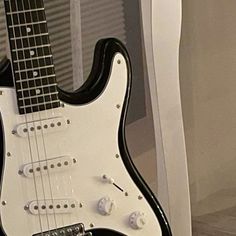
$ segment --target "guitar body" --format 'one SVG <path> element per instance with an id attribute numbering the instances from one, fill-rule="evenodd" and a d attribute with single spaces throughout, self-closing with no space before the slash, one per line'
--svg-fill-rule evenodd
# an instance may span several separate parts
<path id="1" fill-rule="evenodd" d="M 107 39 L 99 42 L 96 48 L 92 72 L 89 78 L 79 90 L 73 93 L 69 93 L 59 90 L 59 97 L 63 105 L 58 108 L 23 115 L 19 115 L 16 102 L 16 94 L 14 88 L 8 87 L 12 83 L 6 80 L 6 87 L 1 81 L 0 94 L 1 148 L 2 171 L 0 211 L 3 233 L 8 236 L 22 235 L 27 236 L 40 235 L 73 235 L 71 234 L 53 234 L 53 230 L 64 229 L 82 222 L 87 230 L 95 236 L 120 236 L 124 235 L 137 236 L 149 235 L 162 236 L 170 236 L 171 232 L 161 207 L 136 170 L 131 160 L 126 147 L 124 127 L 131 85 L 131 71 L 127 52 L 120 42 L 114 39 Z M 0 80 L 9 75 L 9 68 L 4 67 Z"/>

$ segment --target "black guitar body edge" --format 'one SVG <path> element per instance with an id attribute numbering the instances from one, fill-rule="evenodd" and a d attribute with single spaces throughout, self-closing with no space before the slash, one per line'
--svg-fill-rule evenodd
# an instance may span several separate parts
<path id="1" fill-rule="evenodd" d="M 79 89 L 72 93 L 61 90 L 63 89 L 58 88 L 60 100 L 66 103 L 76 105 L 83 105 L 91 102 L 97 98 L 103 91 L 105 89 L 108 82 L 113 59 L 116 53 L 121 53 L 126 60 L 128 67 L 128 84 L 126 94 L 125 102 L 122 110 L 122 114 L 119 127 L 119 146 L 122 159 L 131 177 L 142 193 L 145 197 L 155 213 L 161 227 L 162 233 L 163 236 L 172 236 L 171 230 L 166 217 L 158 201 L 137 170 L 129 154 L 126 142 L 125 133 L 125 125 L 131 89 L 131 65 L 127 50 L 121 42 L 114 38 L 100 39 L 96 45 L 91 73 L 86 81 Z M 13 82 L 10 59 L 4 58 L 0 64 L 0 87 L 12 87 L 14 86 Z M 108 229 L 92 229 L 93 236 L 125 236 L 124 234 Z M 2 133 L 3 126 L 2 126 L 0 118 L 0 140 L 3 140 L 0 144 L 0 164 L 3 165 L 4 142 Z M 0 235 L 4 235 L 4 233 L 0 231 Z"/>

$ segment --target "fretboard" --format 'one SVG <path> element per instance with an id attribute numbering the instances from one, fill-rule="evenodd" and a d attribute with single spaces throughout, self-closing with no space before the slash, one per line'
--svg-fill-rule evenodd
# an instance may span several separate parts
<path id="1" fill-rule="evenodd" d="M 56 79 L 49 37 L 43 0 L 4 0 L 9 40 L 12 60 L 13 73 L 15 82 L 15 86 L 17 95 L 18 107 L 20 114 L 30 113 L 59 107 L 60 105 L 57 88 Z"/>

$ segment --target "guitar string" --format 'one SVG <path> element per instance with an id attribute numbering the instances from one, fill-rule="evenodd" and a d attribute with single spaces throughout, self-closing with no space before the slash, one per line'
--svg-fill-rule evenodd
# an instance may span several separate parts
<path id="1" fill-rule="evenodd" d="M 38 161 L 41 169 L 40 155 L 39 151 L 38 140 L 37 136 L 36 129 L 37 128 L 35 124 L 34 119 L 33 107 L 31 107 L 32 121 L 34 128 L 34 132 L 36 148 L 37 151 Z M 40 170 L 40 174 L 42 187 L 44 202 L 46 203 L 45 193 L 43 177 L 42 178 L 42 173 Z M 19 32 L 20 32 L 22 46 L 24 46 L 23 40 L 22 37 L 23 36 L 21 26 L 18 28 L 20 28 Z M 49 230 L 49 221 L 47 211 L 48 210 L 46 207 L 46 219 L 48 227 Z M 18 4 L 20 2 L 14 2 L 16 3 L 16 8 L 18 12 L 20 10 Z M 25 11 L 23 14 L 25 23 L 27 22 L 26 17 Z M 29 38 L 27 38 L 27 42 L 30 47 L 30 42 Z M 27 65 L 24 59 L 24 65 L 26 69 L 27 67 Z M 31 65 L 33 70 L 33 60 L 31 60 Z M 30 88 L 30 85 L 28 80 L 27 81 L 28 88 Z M 24 0 L 23 0 L 22 5 L 23 10 L 24 8 Z M 19 22 L 20 24 L 20 17 L 17 13 Z M 39 205 L 40 206 L 38 203 L 38 209 L 40 215 Z M 34 87 L 36 87 L 35 80 L 34 82 Z M 28 73 L 26 71 L 27 78 L 28 79 Z M 32 102 L 32 98 L 30 98 L 31 104 Z M 38 100 L 37 97 L 36 99 Z M 33 170 L 35 169 L 34 167 Z M 37 185 L 37 180 L 36 183 Z M 25 57 L 25 54 L 24 55 Z"/>
<path id="2" fill-rule="evenodd" d="M 48 207 L 52 206 L 53 217 L 56 229 L 58 228 L 54 206 L 55 206 L 54 201 L 54 199 L 52 193 L 51 181 L 49 171 L 48 158 L 46 153 L 43 126 L 42 122 L 41 111 L 39 111 L 39 121 L 41 129 L 40 129 L 42 137 L 43 147 L 43 153 L 45 160 L 42 160 L 46 162 L 46 171 L 48 179 L 49 189 L 49 193 L 52 203 Z M 48 208 L 46 200 L 45 200 L 46 212 L 48 224 L 48 230 L 50 233 L 51 229 L 48 214 Z M 46 100 L 44 96 L 43 97 L 43 101 L 46 115 L 46 119 L 48 119 L 48 115 L 46 107 Z M 40 172 L 41 178 L 43 179 L 42 173 L 42 169 L 45 167 L 42 168 L 41 158 L 39 158 Z M 43 191 L 44 199 L 47 199 L 46 198 L 46 192 L 47 186 L 44 181 L 45 190 L 44 188 Z M 36 35 L 35 30 L 33 25 L 31 30 L 32 34 L 32 35 Z M 40 78 L 42 77 L 41 70 L 42 69 L 38 69 L 38 74 Z M 31 23 L 33 20 L 33 16 L 31 11 L 29 14 L 31 19 Z M 37 59 L 37 67 L 41 67 L 39 59 Z M 38 36 L 34 36 L 36 37 L 33 37 L 34 43 L 36 45 L 37 45 L 36 38 Z M 35 50 L 36 57 L 39 57 L 39 54 L 38 50 Z M 29 1 L 28 0 L 29 8 L 33 8 L 32 7 Z M 38 154 L 39 152 L 39 145 L 37 144 Z M 38 8 L 37 4 L 35 2 L 35 7 Z M 49 81 L 47 78 L 48 85 L 50 85 Z M 42 85 L 43 85 L 42 80 L 40 80 L 41 84 Z M 42 94 L 44 94 L 44 90 L 42 90 Z M 41 41 L 41 45 L 43 45 L 43 44 L 42 40 Z M 32 56 L 32 61 L 35 60 Z M 39 29 L 39 31 L 39 36 L 41 33 Z M 39 11 L 36 11 L 36 15 L 37 13 Z M 40 30 L 40 24 L 39 26 L 38 24 L 39 28 Z M 52 97 L 50 95 L 51 99 L 52 101 Z M 41 39 L 41 36 L 38 37 Z M 24 2 L 23 0 L 23 4 L 24 6 Z M 45 64 L 46 66 L 46 62 L 45 60 Z M 37 77 L 34 78 L 37 79 Z M 47 68 L 46 71 L 47 73 Z"/>
<path id="3" fill-rule="evenodd" d="M 11 0 L 4 0 L 9 3 L 9 9 L 11 21 L 13 26 L 14 26 L 14 21 L 13 14 L 10 13 L 13 12 L 13 4 Z M 33 166 L 33 157 L 31 143 L 29 133 L 27 133 L 27 137 L 29 148 L 29 152 L 32 164 Z M 35 173 L 33 173 L 34 185 L 34 189 L 36 197 L 37 204 L 39 205 L 39 201 L 38 192 L 36 181 Z M 27 129 L 29 128 L 28 123 L 28 119 L 25 106 L 24 106 L 24 114 L 25 122 Z M 42 225 L 42 219 L 40 213 L 38 216 L 39 221 L 39 225 L 41 232 L 41 234 L 43 234 Z M 13 31 L 13 36 L 15 39 L 15 28 L 13 27 L 12 33 Z M 13 40 L 16 49 L 17 49 L 17 45 L 16 40 Z M 16 50 L 16 60 L 19 61 L 18 58 L 18 53 Z M 21 73 L 19 73 L 19 80 L 22 80 Z M 14 61 L 12 56 L 12 65 L 14 68 Z M 17 88 L 16 85 L 16 80 L 12 80 L 14 81 L 15 88 Z M 22 89 L 21 95 L 22 93 L 22 97 L 24 97 L 24 93 Z M 20 64 L 18 61 L 17 64 L 19 67 L 20 69 Z M 20 85 L 21 89 L 23 88 L 21 82 Z M 23 104 L 25 105 L 25 101 L 23 99 Z M 12 72 L 14 78 L 15 76 L 13 71 L 13 73 Z M 19 16 L 17 16 L 19 23 Z M 10 33 L 9 34 L 9 40 L 10 38 Z M 6 11 L 7 13 L 7 9 L 6 7 Z M 10 42 L 9 42 L 10 44 L 12 43 Z M 10 27 L 9 30 L 10 31 Z"/>
<path id="4" fill-rule="evenodd" d="M 67 177 L 65 180 L 65 175 L 62 176 L 64 183 L 61 185 L 63 186 L 63 190 L 60 190 L 64 192 L 66 197 L 70 196 L 70 197 L 74 195 L 74 190 L 75 189 L 71 188 L 72 184 L 72 175 L 68 176 L 68 180 Z M 65 223 L 63 214 L 62 213 L 62 219 L 63 227 L 65 230 Z M 79 218 L 78 211 L 76 211 L 76 217 L 75 221 Z M 68 194 L 68 188 L 66 187 L 70 186 L 70 190 L 71 196 Z M 70 218 L 69 222 L 73 222 L 72 219 L 71 213 L 69 218 Z M 53 57 L 51 57 L 50 60 L 53 61 Z M 50 52 L 52 55 L 51 49 L 50 47 Z M 43 0 L 39 0 L 39 1 L 43 2 Z M 46 15 L 45 15 L 45 19 L 46 19 Z M 45 13 L 45 12 L 44 10 L 44 15 Z M 36 0 L 34 0 L 36 1 L 38 0 Z M 75 198 L 76 200 L 76 197 Z"/>
<path id="5" fill-rule="evenodd" d="M 46 21 L 46 14 L 45 10 L 44 1 L 42 0 L 38 0 L 40 1 L 42 6 L 43 6 L 44 10 L 42 13 L 43 15 L 43 17 Z M 51 185 L 50 172 L 49 174 L 49 180 L 50 188 L 52 199 L 53 202 L 54 200 Z M 62 216 L 61 216 L 63 228 L 65 229 L 64 215 L 62 213 Z M 43 140 L 44 144 L 44 149 L 45 155 L 47 155 L 47 151 L 46 147 L 45 140 Z M 53 56 L 49 58 L 50 63 L 54 65 Z M 37 10 L 36 14 L 37 18 L 37 21 L 40 21 L 39 13 Z M 49 47 L 49 54 L 53 55 L 51 47 Z M 49 111 L 52 111 L 53 115 L 54 117 L 55 115 L 53 107 L 53 103 L 52 105 L 52 109 Z M 56 75 L 53 80 L 54 83 L 56 83 Z M 41 32 L 41 27 L 39 27 L 39 30 L 40 34 L 44 32 Z M 40 38 L 41 44 L 43 44 L 43 42 L 42 38 Z M 57 175 L 56 178 L 55 182 L 59 181 L 58 180 Z M 46 29 L 48 33 L 48 26 L 46 26 Z M 46 65 L 46 60 L 44 57 L 44 62 Z M 55 66 L 53 72 L 55 75 Z M 37 0 L 34 0 L 34 1 L 36 5 Z M 48 35 L 48 39 L 50 43 L 50 39 Z M 46 73 L 48 76 L 48 72 L 46 69 Z M 58 185 L 58 187 L 60 191 L 60 187 Z M 55 214 L 55 219 L 56 219 L 56 215 Z M 58 100 L 58 96 L 57 94 L 57 98 Z M 52 101 L 52 96 L 51 99 Z M 55 213 L 55 209 L 54 212 Z M 48 81 L 49 83 L 49 80 Z"/>
<path id="6" fill-rule="evenodd" d="M 51 198 L 54 206 L 54 200 L 52 192 L 51 183 L 50 174 L 47 169 L 48 174 L 49 178 L 48 180 L 49 180 L 50 190 Z M 43 140 L 43 147 L 45 155 L 46 156 L 47 156 L 46 147 L 44 137 Z M 55 214 L 55 210 L 53 207 L 54 221 L 55 219 L 56 228 L 58 227 L 57 224 L 56 216 Z M 37 19 L 39 22 L 39 14 L 37 10 L 36 13 L 38 19 Z M 65 225 L 64 222 L 64 218 L 62 214 L 63 227 Z M 53 62 L 52 58 L 50 58 L 51 64 L 53 64 Z M 49 46 L 49 51 L 51 52 L 48 52 L 52 54 L 51 49 Z M 46 16 L 44 10 L 43 13 L 46 20 Z M 52 111 L 53 111 L 53 115 L 55 115 L 54 113 L 54 109 L 49 110 Z M 40 34 L 41 32 L 42 34 L 41 30 L 41 27 L 39 27 Z M 43 43 L 42 38 L 40 38 L 42 45 Z M 46 65 L 46 61 L 44 57 L 44 61 Z M 46 74 L 48 75 L 47 71 L 46 69 Z M 34 33 L 34 29 L 33 27 L 33 31 Z M 47 111 L 46 109 L 46 112 L 48 115 Z M 46 161 L 47 163 L 47 159 L 46 157 Z M 40 69 L 39 72 L 41 73 Z M 43 1 L 42 4 L 43 6 Z M 32 18 L 32 13 L 31 16 Z M 36 5 L 37 7 L 37 4 Z M 48 81 L 48 78 L 47 79 Z M 41 121 L 41 118 L 40 119 Z M 42 134 L 43 136 L 43 133 Z"/>
<path id="7" fill-rule="evenodd" d="M 50 195 L 52 203 L 53 208 L 52 208 L 55 225 L 56 229 L 58 229 L 57 218 L 56 220 L 55 203 L 54 198 L 53 196 L 51 176 L 50 175 L 49 168 L 46 169 L 47 173 Z M 46 146 L 45 141 L 44 133 L 42 125 L 42 119 L 41 114 L 39 111 L 40 123 L 41 127 L 42 127 L 41 131 L 42 135 L 43 148 L 43 152 L 45 157 L 46 166 L 48 166 L 48 158 Z M 53 99 L 51 94 L 49 91 L 51 103 L 51 107 L 50 111 L 52 112 L 52 117 L 56 117 L 55 116 L 53 105 Z M 44 105 L 45 109 L 46 119 L 48 119 L 48 109 L 47 111 L 45 96 L 44 98 Z M 40 21 L 39 16 L 39 12 L 37 11 L 35 11 L 36 21 L 38 22 Z M 48 71 L 46 68 L 46 78 L 47 84 L 51 85 L 50 84 L 50 81 L 48 77 Z M 43 45 L 44 44 L 43 39 L 41 36 L 39 36 L 41 45 Z M 32 34 L 34 35 L 36 35 L 35 30 L 33 25 L 32 30 Z M 42 35 L 40 23 L 39 26 L 39 35 Z M 42 76 L 41 71 L 39 68 L 39 76 L 40 78 Z M 46 19 L 45 12 L 45 8 L 43 12 L 44 16 L 45 21 Z M 50 60 L 50 62 L 53 66 L 54 64 L 51 57 Z M 33 16 L 31 12 L 30 11 L 31 20 L 33 20 Z M 36 46 L 36 36 L 32 38 L 34 38 L 34 42 Z M 46 35 L 48 42 L 48 44 L 50 44 L 49 36 L 47 37 Z M 50 46 L 48 48 L 50 54 L 52 55 L 51 51 Z M 41 2 L 42 8 L 44 8 L 44 4 L 45 3 Z M 45 66 L 46 64 L 46 59 L 45 58 L 43 59 Z M 34 1 L 35 5 L 35 7 L 38 7 L 37 4 L 38 3 Z M 46 25 L 45 27 L 47 32 L 48 32 L 48 29 Z M 37 51 L 37 55 L 36 55 L 38 58 L 38 50 L 35 51 Z M 40 63 L 38 59 L 38 62 L 40 68 Z M 42 47 L 42 49 L 44 55 L 44 50 Z M 30 4 L 29 0 L 28 1 L 29 6 Z M 53 69 L 53 73 L 55 74 L 55 72 Z M 41 83 L 42 85 L 42 80 Z"/>
<path id="8" fill-rule="evenodd" d="M 62 184 L 63 188 L 63 192 L 65 193 L 66 198 L 68 198 L 68 188 L 66 187 L 70 186 L 71 187 L 72 184 L 71 175 L 67 178 L 69 179 L 65 179 L 65 175 L 62 176 L 64 183 Z M 62 213 L 62 219 L 63 227 L 65 230 L 65 223 L 63 214 Z M 74 195 L 74 191 L 73 188 L 70 188 L 70 190 L 72 191 L 70 191 L 72 195 L 70 196 Z M 70 213 L 69 219 L 70 218 L 69 222 L 72 222 L 72 218 Z M 79 218 L 78 213 L 76 210 L 76 217 L 77 215 L 76 219 L 78 219 Z M 50 60 L 53 61 L 53 57 L 51 57 Z M 50 52 L 52 55 L 51 49 L 50 47 Z M 43 0 L 39 0 L 39 1 L 43 2 Z M 37 0 L 33 0 L 36 1 L 37 1 Z M 45 15 L 45 10 L 44 13 Z M 46 19 L 46 14 L 45 17 Z"/>
<path id="9" fill-rule="evenodd" d="M 61 227 L 65 229 L 65 223 L 64 216 L 63 213 L 61 218 L 63 227 Z M 53 57 L 50 57 L 49 59 L 51 64 L 54 64 L 53 59 Z M 67 191 L 67 187 L 62 191 L 65 192 L 65 196 L 67 196 L 68 198 L 67 194 L 68 196 Z M 50 46 L 49 51 L 49 53 L 52 55 L 53 54 Z M 37 14 L 37 19 L 39 22 L 39 14 L 37 11 L 36 16 Z M 43 6 L 44 6 L 44 2 L 43 0 L 39 0 Z M 46 15 L 45 13 L 47 12 L 43 11 L 44 17 L 44 19 L 46 19 Z M 54 83 L 56 83 L 56 75 L 54 78 Z M 61 191 L 60 186 L 60 184 L 58 187 L 60 191 L 59 192 Z M 57 175 L 56 177 L 56 183 L 58 180 Z M 40 29 L 39 27 L 40 33 L 42 33 L 41 31 L 41 27 Z M 64 181 L 64 174 L 62 177 Z M 35 3 L 38 0 L 34 0 Z M 41 41 L 42 43 L 42 39 L 41 37 Z M 70 214 L 70 218 L 71 220 L 71 216 Z M 54 109 L 51 110 L 54 111 Z M 62 186 L 64 186 L 63 183 Z M 47 29 L 48 31 L 48 26 Z M 45 62 L 45 57 L 44 60 Z M 69 208 L 69 203 L 68 206 Z M 46 72 L 47 74 L 47 71 Z M 55 74 L 55 71 L 54 72 Z"/>
<path id="10" fill-rule="evenodd" d="M 43 146 L 43 150 L 46 164 L 47 167 L 46 170 L 48 178 L 49 189 L 50 193 L 49 193 L 52 203 L 52 209 L 54 221 L 56 229 L 58 228 L 57 223 L 55 211 L 55 207 L 54 200 L 52 192 L 52 188 L 50 175 L 48 165 L 48 159 L 46 150 L 45 145 L 45 141 L 43 129 L 42 127 L 41 130 Z M 45 97 L 43 97 L 44 102 L 44 106 L 46 115 L 46 119 L 48 118 L 48 114 L 47 110 Z M 40 126 L 43 127 L 41 113 L 39 110 L 39 116 Z M 42 169 L 41 160 L 39 160 L 40 166 L 40 173 L 42 177 L 42 173 L 41 171 Z M 35 30 L 33 25 L 31 33 L 32 32 L 33 35 L 36 35 Z M 29 16 L 30 14 L 31 21 L 33 21 L 33 16 L 31 12 L 30 12 Z M 51 100 L 51 108 L 53 108 L 52 97 L 50 94 Z M 43 45 L 42 37 L 40 35 L 39 37 L 42 45 Z M 39 77 L 41 77 L 41 69 L 38 70 Z M 32 38 L 33 39 L 36 46 L 36 36 Z M 36 60 L 39 67 L 40 69 L 40 61 L 38 60 Z M 40 25 L 39 26 L 39 35 L 41 34 Z M 53 111 L 53 118 L 54 116 L 54 109 L 49 109 Z M 38 54 L 38 50 L 36 50 L 37 54 L 36 56 L 40 56 Z M 50 84 L 48 78 L 47 76 L 47 80 L 48 84 Z M 48 214 L 48 210 L 46 207 L 46 214 Z M 37 9 L 37 4 L 35 1 L 35 6 Z M 29 0 L 28 2 L 29 6 L 31 7 Z M 48 75 L 47 70 L 46 68 L 46 75 Z M 46 65 L 46 61 L 44 60 L 45 65 Z M 38 14 L 38 11 L 36 11 L 36 14 Z M 43 85 L 42 82 L 41 80 L 41 85 Z M 49 224 L 49 229 L 50 227 L 50 222 Z M 39 19 L 36 20 L 39 22 Z M 44 192 L 44 196 L 46 195 Z M 52 65 L 54 64 L 52 63 L 51 63 Z M 46 200 L 45 203 L 46 205 Z"/>
<path id="11" fill-rule="evenodd" d="M 64 215 L 62 214 L 61 218 L 63 227 L 61 228 L 65 228 L 65 226 Z M 54 64 L 53 59 L 53 57 L 50 57 L 49 59 L 51 64 Z M 36 12 L 38 22 L 40 20 L 39 17 L 39 12 Z M 44 10 L 42 13 L 44 15 L 44 19 L 46 19 L 46 15 Z M 41 2 L 42 6 L 44 6 L 44 2 L 43 0 L 39 0 Z M 49 51 L 49 52 L 52 56 L 52 51 L 50 46 Z M 54 83 L 56 83 L 56 75 L 54 78 Z M 39 28 L 40 33 L 44 33 L 42 32 L 41 31 L 41 27 L 39 27 Z M 45 153 L 46 151 L 46 146 L 44 143 Z M 44 57 L 44 61 L 46 64 L 46 60 Z M 51 181 L 50 178 L 50 173 L 49 176 L 49 181 Z M 56 183 L 58 180 L 56 175 L 56 177 Z M 41 39 L 41 43 L 43 43 L 42 38 Z M 54 115 L 54 109 L 52 109 L 53 113 Z M 49 42 L 50 42 L 50 38 L 48 37 Z M 55 73 L 55 67 L 54 69 L 54 75 Z M 59 190 L 61 190 L 59 186 L 58 185 Z M 67 188 L 65 192 L 67 193 Z M 37 0 L 34 0 L 35 3 Z M 47 29 L 48 31 L 48 26 Z M 64 174 L 63 177 L 64 179 Z M 47 71 L 46 72 L 47 74 Z M 53 197 L 52 198 L 53 200 Z"/>
<path id="12" fill-rule="evenodd" d="M 37 137 L 36 128 L 35 124 L 33 121 L 34 126 L 34 130 L 36 145 L 38 158 L 38 162 L 40 167 L 40 172 L 42 187 L 44 200 L 46 207 L 46 215 L 48 227 L 48 230 L 50 230 L 50 225 L 48 215 L 48 210 L 46 200 L 45 186 L 45 182 L 44 182 L 41 170 L 42 170 L 41 160 L 40 156 L 39 145 L 39 141 Z M 39 111 L 40 121 L 40 125 L 42 126 L 41 118 L 40 114 L 41 114 Z M 33 61 L 34 59 L 31 60 L 31 65 L 33 65 Z M 24 13 L 25 23 L 26 21 L 26 17 Z M 31 21 L 33 20 L 32 16 L 30 13 L 31 17 Z M 34 37 L 35 44 L 36 46 L 36 40 Z M 36 86 L 35 80 L 34 82 L 34 86 Z M 23 2 L 23 9 L 24 7 L 24 0 Z M 30 42 L 28 38 L 28 42 L 30 45 Z M 40 64 L 38 60 L 35 60 L 39 63 L 37 64 Z M 33 113 L 32 113 L 32 117 L 34 117 Z M 55 223 L 56 227 L 57 227 L 56 221 Z M 45 107 L 46 109 L 46 104 Z M 43 137 L 43 132 L 42 135 Z M 31 110 L 32 111 L 32 107 Z M 29 5 L 30 7 L 30 4 Z M 34 121 L 34 118 L 33 119 Z M 44 140 L 44 137 L 43 138 Z M 47 161 L 47 158 L 46 159 Z M 54 212 L 54 209 L 53 210 Z"/>

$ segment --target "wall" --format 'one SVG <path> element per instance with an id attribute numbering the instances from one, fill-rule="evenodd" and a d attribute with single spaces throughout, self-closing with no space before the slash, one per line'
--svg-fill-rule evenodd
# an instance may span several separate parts
<path id="1" fill-rule="evenodd" d="M 236 4 L 236 0 L 203 0 L 199 1 L 189 0 L 183 0 L 183 21 L 182 36 L 180 54 L 180 77 L 183 112 L 189 169 L 191 195 L 193 215 L 197 215 L 218 210 L 229 207 L 235 203 L 236 191 L 236 147 L 235 145 L 236 135 L 236 46 L 235 42 L 236 36 L 236 13 L 235 15 Z"/>

